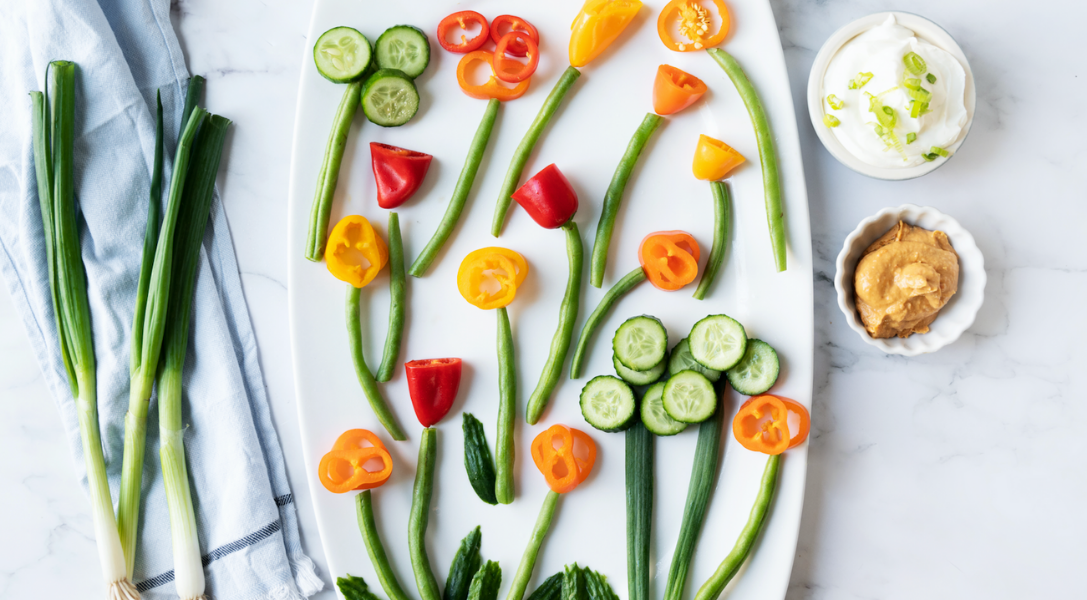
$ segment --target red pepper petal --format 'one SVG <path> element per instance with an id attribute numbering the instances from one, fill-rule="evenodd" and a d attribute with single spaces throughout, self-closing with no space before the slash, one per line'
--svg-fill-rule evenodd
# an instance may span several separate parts
<path id="1" fill-rule="evenodd" d="M 490 25 L 490 37 L 496 45 L 505 33 L 500 32 L 500 27 L 508 23 L 510 27 L 509 31 L 520 31 L 526 33 L 538 47 L 540 40 L 538 31 L 531 23 L 519 17 L 511 15 L 500 15 L 493 20 Z M 528 48 L 526 44 L 518 40 L 510 43 L 506 53 L 513 56 L 522 57 L 526 56 Z"/>
<path id="2" fill-rule="evenodd" d="M 560 227 L 573 217 L 578 208 L 578 197 L 572 186 L 554 163 L 544 168 L 511 195 L 542 228 L 553 229 Z"/>
<path id="3" fill-rule="evenodd" d="M 405 369 L 410 397 L 419 422 L 426 428 L 437 423 L 450 411 L 458 392 L 462 371 L 462 360 L 458 358 L 412 360 L 405 364 Z"/>
<path id="4" fill-rule="evenodd" d="M 395 208 L 407 201 L 420 187 L 432 161 L 432 155 L 371 141 L 372 166 L 377 186 L 377 201 L 380 207 L 387 209 Z"/>

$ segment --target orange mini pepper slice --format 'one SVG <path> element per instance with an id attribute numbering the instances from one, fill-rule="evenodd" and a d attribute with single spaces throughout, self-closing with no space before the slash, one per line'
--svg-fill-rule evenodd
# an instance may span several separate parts
<path id="1" fill-rule="evenodd" d="M 377 234 L 368 220 L 360 215 L 348 215 L 339 221 L 330 234 L 325 251 L 325 259 L 328 270 L 337 278 L 361 289 L 372 281 L 388 261 L 388 250 L 386 244 Z"/>
<path id="2" fill-rule="evenodd" d="M 745 162 L 745 158 L 738 152 L 723 142 L 705 135 L 700 135 L 693 161 L 692 169 L 695 177 L 701 180 L 715 181 L 723 178 L 733 169 Z"/>
<path id="3" fill-rule="evenodd" d="M 558 493 L 565 493 L 574 489 L 588 477 L 595 463 L 596 447 L 591 437 L 579 430 L 556 424 L 536 436 L 531 445 L 531 452 L 534 462 L 552 490 Z"/>
<path id="4" fill-rule="evenodd" d="M 370 431 L 362 429 L 353 429 L 343 433 L 335 442 L 332 449 L 322 457 L 318 470 L 319 479 L 325 488 L 334 493 L 344 493 L 355 490 L 373 489 L 384 484 L 391 475 L 393 466 L 391 456 L 379 438 Z M 380 460 L 382 466 L 377 470 L 373 470 L 375 460 Z"/>
<path id="5" fill-rule="evenodd" d="M 673 291 L 680 289 L 694 280 L 698 272 L 698 261 L 700 254 L 698 243 L 690 234 L 682 231 L 665 231 L 650 234 L 644 238 L 639 248 L 639 257 L 640 263 L 650 282 L 659 289 Z"/>
<path id="6" fill-rule="evenodd" d="M 457 79 L 461 88 L 468 96 L 478 99 L 489 99 L 493 98 L 502 101 L 507 101 L 519 98 L 528 90 L 531 78 L 527 78 L 512 87 L 506 87 L 498 79 L 494 62 L 495 58 L 495 53 L 482 50 L 476 50 L 466 54 L 459 62 L 457 68 Z M 475 62 L 485 62 L 490 66 L 491 74 L 485 83 L 478 85 L 469 82 L 469 69 Z"/>
<path id="7" fill-rule="evenodd" d="M 779 396 L 775 396 L 785 404 L 788 412 L 786 423 L 790 432 L 791 440 L 787 449 L 793 448 L 799 445 L 808 438 L 810 430 L 810 416 L 808 411 L 804 406 L 793 400 Z"/>
<path id="8" fill-rule="evenodd" d="M 747 449 L 771 455 L 777 455 L 802 442 L 807 435 L 810 424 L 806 409 L 796 402 L 771 395 L 760 395 L 750 399 L 742 405 L 733 422 L 733 431 L 737 441 Z M 799 417 L 795 443 L 789 427 L 789 416 L 791 412 Z"/>
<path id="9" fill-rule="evenodd" d="M 487 247 L 469 253 L 463 260 L 458 270 L 457 283 L 462 297 L 471 304 L 485 310 L 504 307 L 511 303 L 516 295 L 516 291 L 527 275 L 529 268 L 526 260 L 518 253 L 510 249 L 499 247 Z M 491 289 L 497 284 L 497 289 Z"/>
<path id="10" fill-rule="evenodd" d="M 671 65 L 661 64 L 658 69 L 653 88 L 653 99 L 654 111 L 660 115 L 670 115 L 689 107 L 704 95 L 708 88 L 702 80 Z"/>
<path id="11" fill-rule="evenodd" d="M 730 28 L 730 17 L 727 7 L 722 0 L 712 0 L 718 14 L 719 26 L 714 28 L 714 19 L 709 10 L 695 0 L 671 0 L 660 13 L 657 24 L 658 34 L 665 46 L 671 50 L 684 52 L 707 49 L 720 44 L 726 37 Z M 672 36 L 672 26 L 687 41 L 679 41 Z"/>
<path id="12" fill-rule="evenodd" d="M 627 27 L 643 5 L 639 0 L 587 0 L 571 25 L 571 34 L 569 46 L 569 64 L 574 67 L 583 67 L 604 51 Z"/>

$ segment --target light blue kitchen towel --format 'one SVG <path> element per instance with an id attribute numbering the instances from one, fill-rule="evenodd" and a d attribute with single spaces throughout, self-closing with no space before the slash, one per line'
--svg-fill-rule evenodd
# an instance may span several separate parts
<path id="1" fill-rule="evenodd" d="M 86 481 L 75 409 L 60 356 L 52 312 L 31 147 L 30 91 L 42 89 L 48 61 L 62 59 L 77 62 L 75 177 L 83 258 L 86 269 L 97 361 L 100 426 L 113 499 L 118 498 L 123 442 L 123 422 L 128 400 L 130 334 L 145 225 L 154 145 L 153 103 L 157 89 L 162 92 L 168 157 L 173 153 L 189 76 L 169 16 L 169 0 L 4 0 L 0 2 L 0 275 L 12 298 L 57 405 L 85 489 Z M 256 346 L 222 203 L 216 199 L 201 253 L 185 377 L 185 444 L 209 594 L 218 600 L 287 599 L 308 597 L 323 587 L 311 560 L 302 553 L 296 513 L 259 366 Z M 175 598 L 169 523 L 158 452 L 157 403 L 152 398 L 143 482 L 143 499 L 134 582 L 145 598 Z M 229 150 L 220 173 L 229 172 Z"/>

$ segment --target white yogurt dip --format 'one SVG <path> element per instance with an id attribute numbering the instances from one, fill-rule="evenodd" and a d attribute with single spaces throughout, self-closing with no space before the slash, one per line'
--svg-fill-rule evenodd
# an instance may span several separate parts
<path id="1" fill-rule="evenodd" d="M 852 155 L 872 166 L 890 168 L 917 166 L 925 163 L 927 159 L 943 160 L 932 149 L 945 149 L 958 139 L 968 119 L 965 103 L 966 74 L 963 67 L 953 55 L 917 37 L 913 31 L 897 24 L 892 15 L 885 22 L 864 32 L 844 44 L 830 61 L 823 77 L 823 111 L 840 122 L 830 130 Z M 929 92 L 927 112 L 916 117 L 910 116 L 914 99 L 906 85 L 908 79 L 915 88 L 919 79 L 922 92 L 913 91 L 913 96 Z M 921 73 L 911 73 L 902 59 L 911 52 L 923 58 L 925 70 Z M 883 113 L 884 124 L 893 120 L 893 127 L 881 127 L 876 115 L 871 111 L 873 95 L 879 106 L 893 108 L 893 115 Z M 832 94 L 845 105 L 835 110 L 826 99 Z"/>

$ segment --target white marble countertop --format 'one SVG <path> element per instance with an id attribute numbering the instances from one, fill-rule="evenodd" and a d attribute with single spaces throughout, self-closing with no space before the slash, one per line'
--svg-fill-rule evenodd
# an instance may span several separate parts
<path id="1" fill-rule="evenodd" d="M 977 115 L 970 138 L 949 165 L 919 180 L 895 183 L 867 179 L 841 166 L 820 146 L 808 119 L 804 96 L 809 67 L 819 46 L 835 29 L 858 16 L 904 7 L 881 0 L 772 0 L 783 38 L 803 146 L 815 249 L 816 374 L 808 489 L 789 599 L 1076 597 L 1084 588 L 1076 575 L 1085 556 L 1087 460 L 1087 312 L 1079 308 L 1087 295 L 1087 252 L 1077 242 L 1087 220 L 1087 86 L 1079 44 L 1087 7 L 1072 0 L 1048 0 L 1037 5 L 1006 2 L 915 0 L 905 7 L 944 26 L 964 48 L 978 83 Z M 303 478 L 286 323 L 286 192 L 297 82 L 312 0 L 174 0 L 174 18 L 191 70 L 208 78 L 207 106 L 236 122 L 220 179 L 271 402 L 301 518 L 304 545 L 331 586 Z M 905 202 L 934 206 L 958 219 L 974 236 L 986 259 L 989 280 L 978 320 L 958 342 L 932 355 L 912 358 L 883 355 L 847 327 L 834 301 L 833 261 L 846 234 L 864 217 Z M 76 484 L 69 452 L 53 405 L 6 292 L 0 294 L 0 541 L 0 599 L 43 597 L 41 585 L 63 572 L 65 597 L 98 597 L 101 587 L 88 503 Z M 330 587 L 317 598 L 334 599 Z"/>

